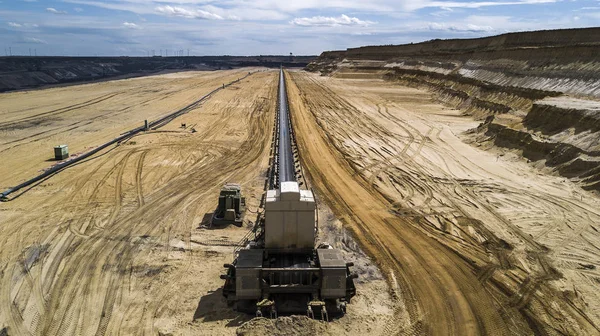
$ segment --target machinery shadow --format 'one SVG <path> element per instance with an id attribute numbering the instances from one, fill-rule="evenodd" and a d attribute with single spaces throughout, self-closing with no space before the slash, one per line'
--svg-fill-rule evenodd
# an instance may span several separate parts
<path id="1" fill-rule="evenodd" d="M 241 312 L 237 312 L 227 305 L 226 301 L 222 294 L 222 288 L 212 291 L 201 297 L 196 310 L 192 319 L 195 321 L 200 319 L 203 322 L 208 322 L 226 320 L 232 319 L 227 323 L 226 327 L 238 327 L 245 322 L 252 320 L 253 316 Z"/>
<path id="2" fill-rule="evenodd" d="M 242 227 L 244 223 L 211 223 L 214 212 L 209 212 L 211 213 L 205 213 L 205 214 L 202 219 L 198 226 L 198 229 L 216 230 L 220 229 L 224 229 L 230 226 Z"/>
<path id="3" fill-rule="evenodd" d="M 207 229 L 205 228 L 210 228 L 211 220 L 212 220 L 213 212 L 209 212 L 211 213 L 205 213 L 205 214 L 202 219 L 198 226 L 198 228 L 202 228 Z"/>

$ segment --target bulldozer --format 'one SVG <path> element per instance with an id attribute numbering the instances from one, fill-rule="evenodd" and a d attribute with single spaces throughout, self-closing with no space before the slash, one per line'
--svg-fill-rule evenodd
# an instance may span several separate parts
<path id="1" fill-rule="evenodd" d="M 245 213 L 246 201 L 241 192 L 241 185 L 234 183 L 226 183 L 222 188 L 220 192 L 217 208 L 214 211 L 211 222 L 211 226 L 234 224 L 241 227 Z"/>

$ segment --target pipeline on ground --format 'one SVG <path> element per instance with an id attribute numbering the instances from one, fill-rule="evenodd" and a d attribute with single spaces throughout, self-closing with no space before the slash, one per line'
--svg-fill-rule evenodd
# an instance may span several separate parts
<path id="1" fill-rule="evenodd" d="M 130 138 L 139 133 L 147 130 L 145 126 L 142 126 L 126 132 L 118 137 L 103 144 L 81 155 L 64 162 L 58 164 L 47 170 L 41 174 L 5 191 L 0 194 L 0 201 L 9 201 L 8 196 L 17 191 L 51 176 L 78 162 L 87 158 L 112 145 L 123 141 Z M 177 111 L 171 113 L 152 122 L 148 123 L 148 128 L 156 129 L 167 124 L 176 118 L 192 110 L 215 93 L 246 78 L 252 74 L 252 71 L 245 75 L 245 76 L 215 89 L 194 102 Z"/>

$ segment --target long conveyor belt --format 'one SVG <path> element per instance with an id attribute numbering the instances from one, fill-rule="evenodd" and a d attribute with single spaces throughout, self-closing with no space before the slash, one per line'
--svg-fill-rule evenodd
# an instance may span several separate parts
<path id="1" fill-rule="evenodd" d="M 228 272 L 220 277 L 225 280 L 222 292 L 228 303 L 233 304 L 236 310 L 254 313 L 258 316 L 268 313 L 272 317 L 276 317 L 278 313 L 305 313 L 312 318 L 320 313 L 321 319 L 329 320 L 329 313 L 345 314 L 347 304 L 356 293 L 353 280 L 356 276 L 349 271 L 352 264 L 345 261 L 341 251 L 326 245 L 315 247 L 317 228 L 316 216 L 318 212 L 313 191 L 299 188 L 304 184 L 300 166 L 296 160 L 299 155 L 289 113 L 285 78 L 286 74 L 281 68 L 279 75 L 279 86 L 277 100 L 277 111 L 271 151 L 270 169 L 267 187 L 262 203 L 264 210 L 253 230 L 254 239 L 250 239 L 250 233 L 235 250 L 235 258 L 232 264 L 224 264 Z"/>
<path id="2" fill-rule="evenodd" d="M 279 134 L 278 157 L 278 161 L 279 183 L 285 182 L 296 181 L 295 170 L 295 164 L 292 150 L 291 141 L 289 115 L 285 83 L 285 79 L 283 69 L 280 70 L 278 104 L 279 122 Z"/>

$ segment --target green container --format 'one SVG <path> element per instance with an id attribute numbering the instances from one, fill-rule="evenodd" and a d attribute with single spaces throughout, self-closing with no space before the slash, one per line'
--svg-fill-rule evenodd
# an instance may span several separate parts
<path id="1" fill-rule="evenodd" d="M 55 146 L 54 149 L 55 159 L 58 160 L 63 160 L 69 157 L 68 148 L 68 146 L 66 145 Z"/>

